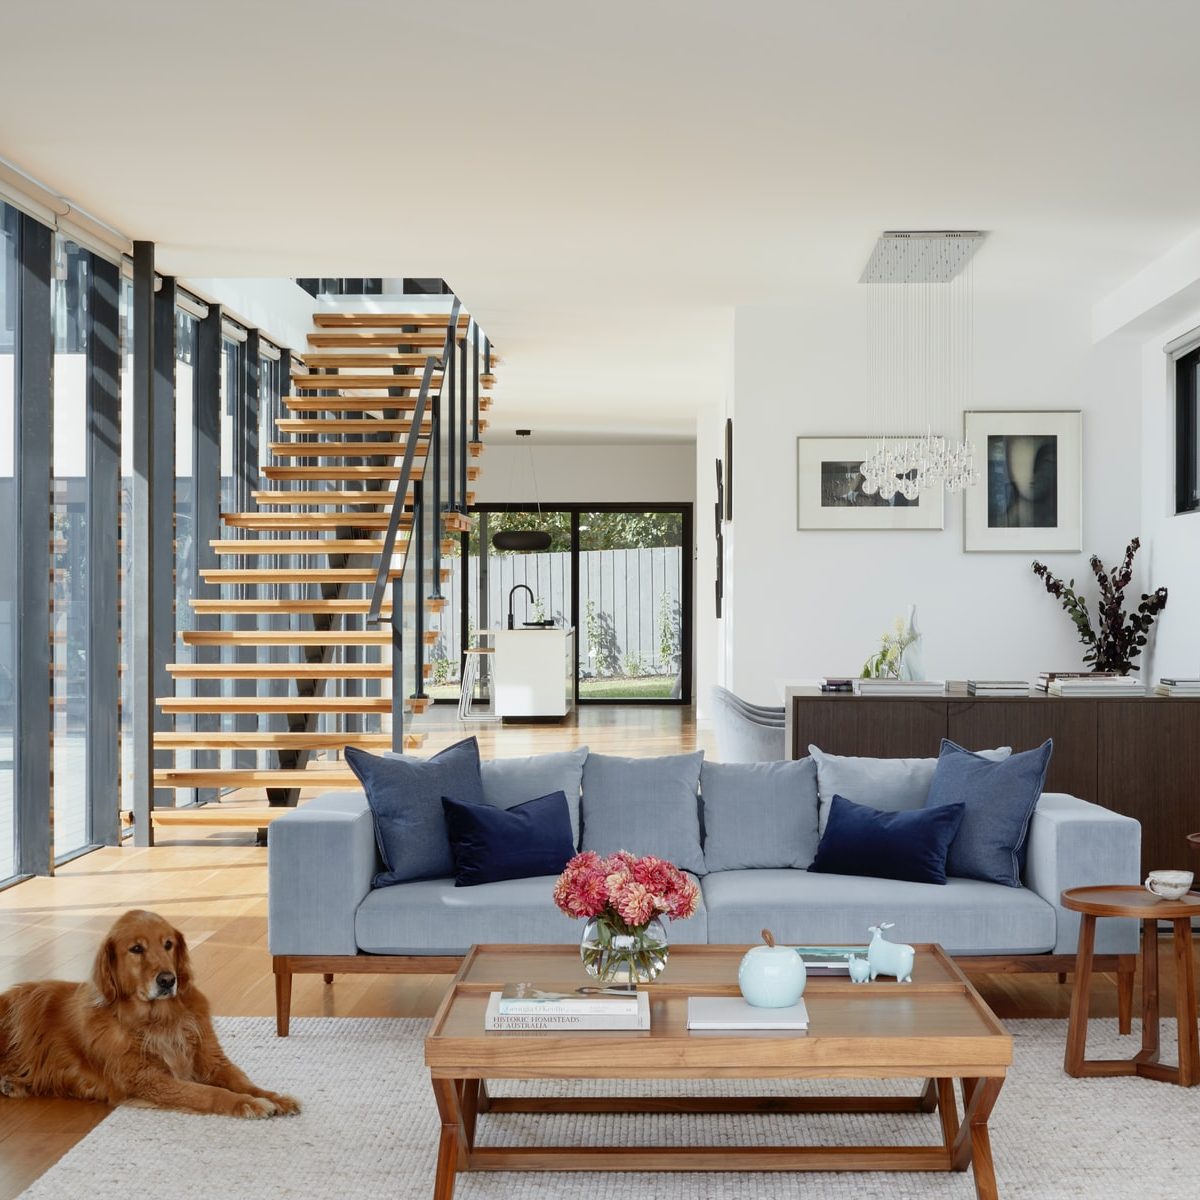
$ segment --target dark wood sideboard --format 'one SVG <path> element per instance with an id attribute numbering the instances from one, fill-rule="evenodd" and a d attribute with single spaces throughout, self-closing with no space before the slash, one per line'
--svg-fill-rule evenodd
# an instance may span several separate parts
<path id="1" fill-rule="evenodd" d="M 967 694 L 965 685 L 953 685 L 945 697 L 866 697 L 822 694 L 815 689 L 788 688 L 788 755 L 793 758 L 805 757 L 809 743 L 832 754 L 895 757 L 935 757 L 944 736 L 971 750 L 1010 745 L 1017 751 L 1035 748 L 1049 736 L 1055 743 L 1044 790 L 1070 793 L 1141 821 L 1143 868 L 1193 868 L 1185 836 L 1200 829 L 1200 699 L 1148 697 L 1120 698 L 1056 698 L 1032 691 L 1028 696 L 975 698 Z"/>

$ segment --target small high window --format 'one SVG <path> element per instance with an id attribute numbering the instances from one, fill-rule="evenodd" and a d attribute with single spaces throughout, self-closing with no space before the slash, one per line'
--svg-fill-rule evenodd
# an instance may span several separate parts
<path id="1" fill-rule="evenodd" d="M 1182 513 L 1200 510 L 1200 387 L 1200 346 L 1177 359 L 1176 367 L 1176 513 Z"/>

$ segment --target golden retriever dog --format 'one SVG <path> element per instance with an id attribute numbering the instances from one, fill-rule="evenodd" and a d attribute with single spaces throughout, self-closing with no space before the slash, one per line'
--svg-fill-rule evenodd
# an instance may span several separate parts
<path id="1" fill-rule="evenodd" d="M 133 910 L 118 918 L 98 951 L 90 982 L 47 981 L 19 984 L 0 995 L 0 1093 L 7 1097 L 44 1096 L 96 1100 L 112 1105 L 125 1103 L 247 1118 L 294 1114 L 300 1110 L 297 1100 L 255 1086 L 224 1054 L 213 1029 L 208 1001 L 194 985 L 185 939 L 171 924 L 155 913 Z"/>

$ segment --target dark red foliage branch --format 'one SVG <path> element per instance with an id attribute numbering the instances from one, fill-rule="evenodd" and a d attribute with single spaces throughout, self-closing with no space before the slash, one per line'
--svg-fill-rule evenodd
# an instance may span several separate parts
<path id="1" fill-rule="evenodd" d="M 1148 641 L 1148 635 L 1157 615 L 1165 609 L 1168 595 L 1167 588 L 1160 588 L 1151 594 L 1143 593 L 1135 611 L 1126 613 L 1124 593 L 1133 576 L 1133 563 L 1141 541 L 1135 537 L 1128 545 L 1123 561 L 1119 566 L 1107 570 L 1098 556 L 1091 556 L 1090 565 L 1098 583 L 1097 626 L 1093 626 L 1086 600 L 1076 592 L 1074 579 L 1065 584 L 1042 563 L 1034 560 L 1032 570 L 1042 580 L 1048 593 L 1058 599 L 1078 630 L 1080 639 L 1087 648 L 1083 662 L 1093 670 L 1128 674 Z"/>

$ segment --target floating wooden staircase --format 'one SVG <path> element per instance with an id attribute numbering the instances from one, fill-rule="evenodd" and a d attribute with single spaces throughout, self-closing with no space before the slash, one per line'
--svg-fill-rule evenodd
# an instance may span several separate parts
<path id="1" fill-rule="evenodd" d="M 336 756 L 345 747 L 418 749 L 425 737 L 412 722 L 428 708 L 426 650 L 437 641 L 446 604 L 440 589 L 451 573 L 442 563 L 458 549 L 457 533 L 469 528 L 470 481 L 476 478 L 491 384 L 491 348 L 469 316 L 459 315 L 451 339 L 447 312 L 319 312 L 303 364 L 295 359 L 265 467 L 248 511 L 222 513 L 223 535 L 207 544 L 190 628 L 180 633 L 180 661 L 167 665 L 177 693 L 157 701 L 175 727 L 156 736 L 155 789 L 175 791 L 177 806 L 155 805 L 154 825 L 261 826 L 314 790 L 358 786 L 354 775 Z M 266 790 L 267 802 L 242 800 L 235 789 Z M 383 564 L 391 524 L 395 534 L 389 561 Z M 211 804 L 233 789 L 234 803 Z M 374 594 L 379 621 L 368 624 Z"/>

